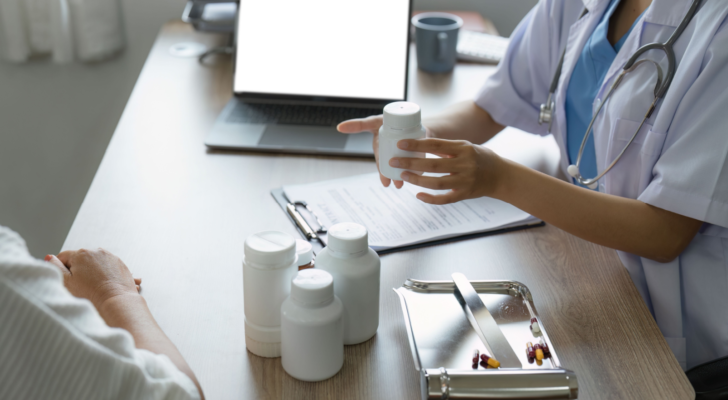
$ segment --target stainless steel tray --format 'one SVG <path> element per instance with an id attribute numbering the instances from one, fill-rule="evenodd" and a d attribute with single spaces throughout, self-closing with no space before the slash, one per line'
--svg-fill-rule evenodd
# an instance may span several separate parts
<path id="1" fill-rule="evenodd" d="M 530 291 L 524 284 L 514 281 L 469 281 L 492 315 L 522 364 L 521 369 L 473 369 L 471 360 L 474 348 L 487 355 L 487 350 L 473 329 L 454 293 L 455 286 L 452 281 L 423 281 L 408 279 L 401 288 L 394 289 L 400 298 L 415 367 L 422 374 L 424 399 L 472 398 L 577 398 L 578 388 L 575 374 L 561 367 L 557 353 L 539 319 L 540 334 L 535 334 L 530 330 L 531 318 L 538 316 Z M 542 366 L 529 361 L 525 351 L 527 342 L 538 343 L 541 337 L 550 349 L 551 357 L 543 360 Z"/>

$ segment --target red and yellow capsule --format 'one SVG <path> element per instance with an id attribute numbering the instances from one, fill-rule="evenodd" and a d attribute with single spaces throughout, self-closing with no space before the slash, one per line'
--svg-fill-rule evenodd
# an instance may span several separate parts
<path id="1" fill-rule="evenodd" d="M 500 362 L 495 359 L 484 354 L 479 355 L 481 359 L 481 363 L 484 363 L 494 368 L 498 368 L 500 366 Z"/>
<path id="2" fill-rule="evenodd" d="M 535 356 L 535 351 L 532 342 L 529 342 L 528 341 L 526 350 L 527 358 L 532 359 L 533 359 L 537 356 Z"/>
<path id="3" fill-rule="evenodd" d="M 549 358 L 551 357 L 550 350 L 548 346 L 543 339 L 542 337 L 539 342 L 540 345 L 543 351 L 544 355 L 545 358 Z"/>
<path id="4" fill-rule="evenodd" d="M 544 353 L 541 345 L 540 344 L 536 344 L 535 346 L 534 344 L 535 356 L 536 360 L 539 361 L 543 360 L 544 356 Z"/>

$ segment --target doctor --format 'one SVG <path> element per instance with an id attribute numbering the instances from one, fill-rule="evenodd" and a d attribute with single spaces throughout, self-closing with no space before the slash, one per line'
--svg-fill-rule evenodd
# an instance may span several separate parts
<path id="1" fill-rule="evenodd" d="M 616 249 L 681 366 L 686 369 L 728 354 L 728 20 L 728 0 L 541 0 L 514 31 L 507 54 L 475 100 L 454 105 L 439 116 L 425 121 L 428 139 L 399 141 L 399 148 L 441 155 L 440 159 L 392 159 L 391 166 L 450 175 L 434 177 L 403 172 L 402 180 L 425 188 L 450 190 L 441 195 L 417 194 L 422 202 L 441 205 L 482 196 L 501 199 L 553 225 L 592 242 Z M 551 130 L 561 150 L 561 168 L 575 179 L 568 183 L 516 164 L 475 143 L 484 143 L 506 126 L 544 135 Z M 343 132 L 378 131 L 383 118 L 377 116 L 345 122 L 338 127 Z M 666 44 L 653 46 L 629 60 L 642 46 L 652 43 Z M 671 68 L 671 49 L 675 60 Z M 380 177 L 386 187 L 390 181 Z"/>

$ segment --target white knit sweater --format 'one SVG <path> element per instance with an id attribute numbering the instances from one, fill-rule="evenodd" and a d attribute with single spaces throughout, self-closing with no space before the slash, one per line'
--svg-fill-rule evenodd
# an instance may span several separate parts
<path id="1" fill-rule="evenodd" d="M 199 399 L 199 392 L 191 380 L 174 366 L 167 357 L 136 348 L 132 336 L 125 330 L 108 327 L 89 301 L 73 297 L 63 285 L 61 274 L 51 264 L 31 258 L 20 235 L 0 225 L 0 399 L 67 399 L 71 400 L 94 399 Z"/>

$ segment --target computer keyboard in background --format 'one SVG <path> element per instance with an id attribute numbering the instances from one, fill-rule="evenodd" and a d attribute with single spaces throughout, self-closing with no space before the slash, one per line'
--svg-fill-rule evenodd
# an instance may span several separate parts
<path id="1" fill-rule="evenodd" d="M 457 54 L 459 60 L 472 61 L 486 63 L 498 63 L 504 56 L 509 43 L 509 39 L 502 37 L 473 31 L 461 30 L 458 37 Z"/>
<path id="2" fill-rule="evenodd" d="M 299 105 L 260 104 L 239 102 L 236 107 L 229 115 L 226 122 L 237 123 L 255 123 L 301 125 L 334 126 L 345 120 L 356 118 L 362 118 L 383 113 L 381 109 L 320 106 Z"/>

